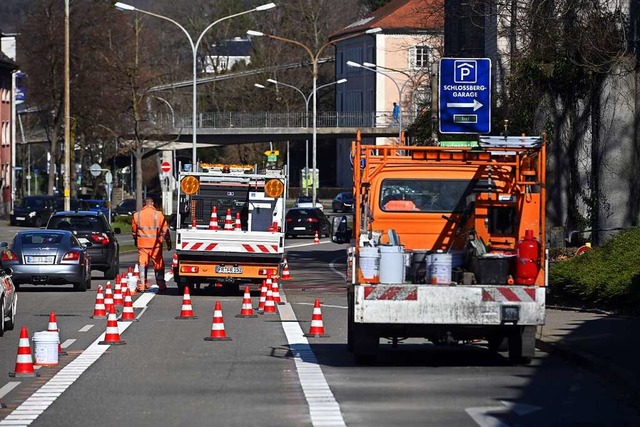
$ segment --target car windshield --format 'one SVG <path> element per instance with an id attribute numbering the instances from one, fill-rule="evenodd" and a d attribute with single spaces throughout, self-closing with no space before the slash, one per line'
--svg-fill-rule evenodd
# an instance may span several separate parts
<path id="1" fill-rule="evenodd" d="M 18 236 L 20 240 L 23 245 L 31 245 L 38 246 L 49 245 L 53 244 L 57 245 L 61 243 L 64 234 L 56 233 L 25 233 Z"/>
<path id="2" fill-rule="evenodd" d="M 19 206 L 21 208 L 39 210 L 37 209 L 42 209 L 44 206 L 44 199 L 38 198 L 37 198 L 28 197 L 24 198 Z"/>
<path id="3" fill-rule="evenodd" d="M 120 208 L 128 210 L 135 210 L 136 206 L 136 200 L 132 199 L 130 200 L 128 199 L 123 201 L 117 206 Z"/>
<path id="4" fill-rule="evenodd" d="M 320 214 L 316 211 L 318 210 L 310 209 L 293 209 L 295 210 L 291 210 L 287 213 L 287 217 L 294 218 L 312 216 L 314 217 L 319 215 Z"/>
<path id="5" fill-rule="evenodd" d="M 52 216 L 48 225 L 47 228 L 58 229 L 69 229 L 77 231 L 90 232 L 106 232 L 105 227 L 98 217 L 94 216 L 70 216 L 60 215 L 58 216 Z"/>
<path id="6" fill-rule="evenodd" d="M 342 196 L 343 201 L 348 202 L 352 202 L 353 200 L 353 195 L 349 193 L 344 193 Z"/>
<path id="7" fill-rule="evenodd" d="M 105 201 L 97 200 L 87 200 L 85 201 L 90 209 L 97 209 L 101 208 L 106 207 L 106 203 Z"/>

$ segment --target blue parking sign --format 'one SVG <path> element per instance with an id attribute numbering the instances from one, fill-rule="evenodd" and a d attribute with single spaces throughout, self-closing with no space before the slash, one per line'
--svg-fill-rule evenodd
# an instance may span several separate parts
<path id="1" fill-rule="evenodd" d="M 462 134 L 472 133 L 485 134 L 491 132 L 491 60 L 486 58 L 442 58 L 440 62 L 439 79 L 439 124 L 441 133 Z"/>

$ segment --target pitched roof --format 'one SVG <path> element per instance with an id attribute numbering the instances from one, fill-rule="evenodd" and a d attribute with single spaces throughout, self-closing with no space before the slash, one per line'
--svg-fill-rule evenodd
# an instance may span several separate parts
<path id="1" fill-rule="evenodd" d="M 412 33 L 430 31 L 441 31 L 444 27 L 444 0 L 392 0 L 392 1 L 361 19 L 336 32 L 330 36 L 330 40 L 353 33 L 360 32 L 375 28 L 381 28 L 383 32 L 392 33 Z"/>

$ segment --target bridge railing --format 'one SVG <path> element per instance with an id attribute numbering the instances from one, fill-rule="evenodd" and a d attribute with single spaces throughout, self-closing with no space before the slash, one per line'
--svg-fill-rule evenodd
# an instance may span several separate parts
<path id="1" fill-rule="evenodd" d="M 303 128 L 312 127 L 312 116 L 302 112 L 279 113 L 275 112 L 213 112 L 209 113 L 198 113 L 196 127 L 201 128 Z M 395 127 L 398 123 L 393 123 L 391 111 L 380 111 L 376 112 L 317 112 L 316 126 L 320 128 L 357 127 Z M 154 120 L 155 124 L 168 128 L 181 128 L 188 131 L 192 126 L 192 115 L 181 115 L 175 116 L 157 115 Z M 407 114 L 403 114 L 403 124 L 408 124 L 413 118 Z"/>

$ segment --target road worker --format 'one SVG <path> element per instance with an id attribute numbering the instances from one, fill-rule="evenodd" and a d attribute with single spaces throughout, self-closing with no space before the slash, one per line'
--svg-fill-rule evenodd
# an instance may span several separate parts
<path id="1" fill-rule="evenodd" d="M 160 292 L 166 291 L 166 284 L 164 276 L 164 270 L 165 266 L 163 258 L 162 245 L 162 239 L 167 243 L 167 250 L 172 250 L 172 244 L 168 226 L 163 213 L 155 209 L 153 199 L 147 196 L 144 200 L 142 209 L 134 213 L 132 221 L 132 232 L 134 243 L 138 249 L 138 261 L 141 271 L 142 278 L 138 287 L 138 291 L 142 292 L 148 288 L 147 273 L 149 262 L 153 262 L 156 281 Z"/>

